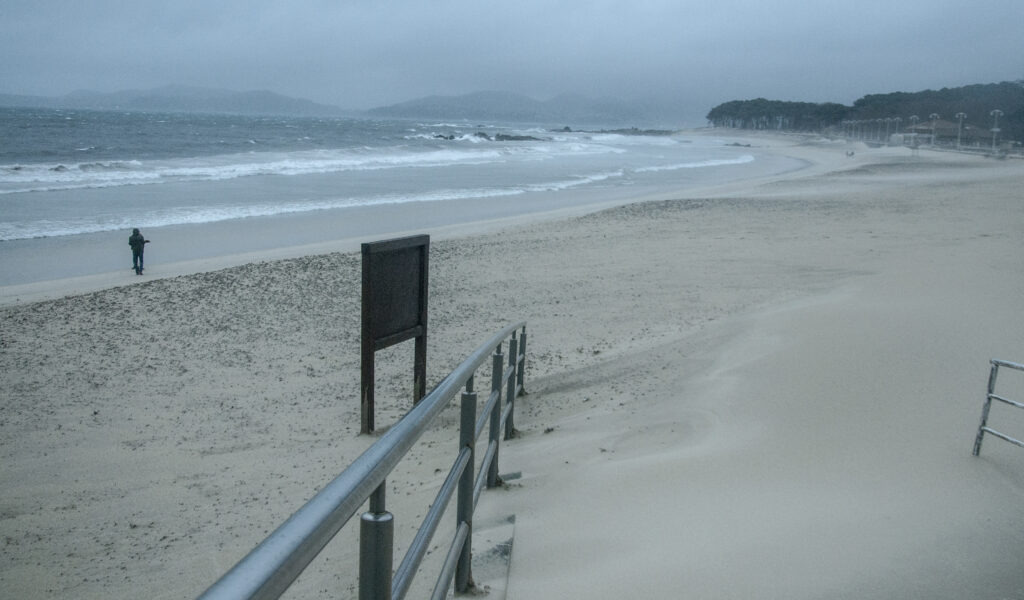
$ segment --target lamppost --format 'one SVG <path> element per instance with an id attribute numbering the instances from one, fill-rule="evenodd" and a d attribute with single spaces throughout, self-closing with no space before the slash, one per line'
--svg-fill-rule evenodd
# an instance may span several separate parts
<path id="1" fill-rule="evenodd" d="M 963 112 L 958 112 L 955 116 L 958 120 L 958 127 L 957 150 L 960 151 L 961 149 L 961 141 L 963 122 L 967 115 Z"/>
<path id="2" fill-rule="evenodd" d="M 992 138 L 992 149 L 993 155 L 996 151 L 996 142 L 998 134 L 1000 130 L 998 127 L 998 118 L 1004 114 L 1000 109 L 995 109 L 990 112 L 990 115 L 994 117 L 994 124 L 991 130 L 993 135 Z"/>
<path id="3" fill-rule="evenodd" d="M 911 115 L 909 118 L 911 124 L 912 138 L 912 147 L 917 148 L 917 136 L 916 125 L 920 118 L 916 115 Z"/>
<path id="4" fill-rule="evenodd" d="M 936 113 L 932 113 L 928 116 L 931 120 L 931 143 L 932 147 L 936 147 L 936 140 L 935 135 L 936 123 L 940 116 Z"/>
<path id="5" fill-rule="evenodd" d="M 885 118 L 886 128 L 885 143 L 888 147 L 890 136 L 890 126 L 892 122 L 892 118 Z"/>

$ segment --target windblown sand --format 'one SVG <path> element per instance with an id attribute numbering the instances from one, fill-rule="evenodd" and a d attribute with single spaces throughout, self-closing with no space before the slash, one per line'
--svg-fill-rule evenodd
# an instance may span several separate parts
<path id="1" fill-rule="evenodd" d="M 429 372 L 432 386 L 496 330 L 516 320 L 529 322 L 527 394 L 516 403 L 519 437 L 501 446 L 501 471 L 523 473 L 504 488 L 483 493 L 477 523 L 516 518 L 507 592 L 508 598 L 1024 598 L 1024 450 L 989 436 L 979 459 L 970 456 L 992 357 L 1024 362 L 1024 161 L 861 147 L 851 159 L 847 145 L 752 137 L 743 141 L 807 159 L 813 166 L 784 177 L 676 194 L 587 214 L 436 240 L 431 244 Z M 0 596 L 12 598 L 180 598 L 197 596 L 376 439 L 359 431 L 359 255 L 332 253 L 153 280 L 44 302 L 8 300 L 0 312 Z M 409 541 L 455 455 L 457 414 L 449 410 L 387 481 L 399 548 Z M 297 583 L 289 598 L 355 597 L 355 525 L 351 522 Z M 410 405 L 412 344 L 379 355 L 377 423 L 394 423 Z M 991 424 L 1024 438 L 1024 416 L 994 408 Z M 1005 372 L 998 381 L 1001 393 L 1024 401 L 1024 373 Z M 441 531 L 430 560 L 444 553 Z"/>

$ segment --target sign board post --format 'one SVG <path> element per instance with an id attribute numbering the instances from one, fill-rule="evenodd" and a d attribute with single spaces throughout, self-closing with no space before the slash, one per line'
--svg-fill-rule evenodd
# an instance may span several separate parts
<path id="1" fill-rule="evenodd" d="M 415 337 L 414 374 L 414 403 L 425 397 L 427 328 L 429 235 L 419 235 L 362 244 L 362 310 L 361 371 L 361 433 L 371 433 L 374 429 L 374 356 L 375 352 Z"/>

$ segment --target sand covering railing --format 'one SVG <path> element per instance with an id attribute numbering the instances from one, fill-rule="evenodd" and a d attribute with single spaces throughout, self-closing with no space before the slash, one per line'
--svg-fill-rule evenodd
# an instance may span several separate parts
<path id="1" fill-rule="evenodd" d="M 1000 366 L 1024 372 L 1024 365 L 1017 363 L 995 359 L 992 359 L 986 397 L 983 407 L 981 419 L 974 446 L 973 455 L 979 456 L 984 434 L 989 433 L 997 437 L 1020 447 L 1024 447 L 1024 442 L 989 427 L 988 422 L 992 401 L 995 400 L 1013 407 L 1024 409 L 1024 404 L 995 394 L 995 386 Z"/>
<path id="2" fill-rule="evenodd" d="M 205 599 L 278 599 L 356 512 L 369 498 L 369 510 L 361 516 L 360 543 L 360 598 L 399 600 L 405 596 L 452 496 L 457 492 L 457 528 L 434 588 L 433 598 L 445 598 L 454 578 L 456 590 L 465 592 L 472 583 L 471 566 L 472 515 L 484 485 L 491 488 L 499 484 L 498 461 L 501 432 L 506 440 L 513 436 L 514 398 L 524 392 L 526 324 L 522 322 L 506 327 L 480 346 L 355 461 L 199 597 Z M 459 453 L 392 580 L 394 519 L 385 506 L 386 478 L 435 419 L 461 389 Z M 491 392 L 477 419 L 477 395 L 474 389 L 475 371 L 490 358 L 492 365 Z M 474 468 L 476 442 L 489 422 L 488 446 L 478 470 Z M 507 365 L 501 349 L 508 338 L 508 358 Z M 506 391 L 506 401 L 502 407 L 502 390 Z"/>

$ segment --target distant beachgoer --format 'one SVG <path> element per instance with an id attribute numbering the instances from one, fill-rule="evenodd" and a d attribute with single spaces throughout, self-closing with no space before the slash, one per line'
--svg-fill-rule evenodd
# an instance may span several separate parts
<path id="1" fill-rule="evenodd" d="M 132 250 L 133 264 L 133 268 L 138 276 L 143 274 L 143 261 L 145 244 L 150 243 L 150 240 L 145 239 L 140 232 L 138 228 L 134 228 L 132 234 L 129 238 L 129 244 Z"/>

